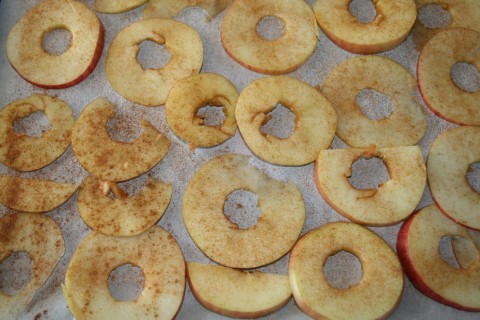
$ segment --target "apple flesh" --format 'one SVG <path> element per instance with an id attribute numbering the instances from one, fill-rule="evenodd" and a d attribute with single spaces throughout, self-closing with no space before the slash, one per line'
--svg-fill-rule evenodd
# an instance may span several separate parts
<path id="1" fill-rule="evenodd" d="M 198 6 L 204 9 L 208 14 L 208 20 L 211 20 L 225 10 L 232 0 L 149 0 L 144 10 L 143 14 L 143 18 L 146 19 L 154 18 L 158 17 L 163 18 L 173 18 L 177 16 L 182 10 L 188 7 Z"/>
<path id="2" fill-rule="evenodd" d="M 142 5 L 149 0 L 117 0 L 113 1 L 109 0 L 95 0 L 94 10 L 101 13 L 105 13 L 114 14 L 126 12 L 134 9 Z"/>

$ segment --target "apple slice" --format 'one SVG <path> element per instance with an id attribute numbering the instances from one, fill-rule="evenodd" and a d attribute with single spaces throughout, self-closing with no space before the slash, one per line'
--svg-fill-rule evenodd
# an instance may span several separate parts
<path id="1" fill-rule="evenodd" d="M 338 212 L 353 221 L 365 225 L 376 226 L 393 225 L 408 217 L 415 209 L 421 200 L 426 184 L 426 170 L 421 150 L 417 145 L 412 147 L 404 147 L 369 149 L 341 149 L 321 151 L 315 165 L 315 180 L 318 190 L 327 203 Z M 348 179 L 352 173 L 352 165 L 357 159 L 377 157 L 384 161 L 390 176 L 390 180 L 381 185 L 376 189 L 357 189 L 351 185 Z"/>
<path id="2" fill-rule="evenodd" d="M 255 72 L 274 75 L 285 74 L 296 70 L 307 61 L 316 49 L 319 33 L 312 10 L 305 1 L 297 1 L 259 0 L 255 1 L 241 0 L 235 0 L 227 12 L 221 24 L 221 36 L 222 44 L 227 54 L 244 67 Z M 256 30 L 257 24 L 266 16 L 274 16 L 281 19 L 285 25 L 285 31 L 282 37 L 274 40 L 268 40 L 261 37 Z"/>
<path id="3" fill-rule="evenodd" d="M 107 181 L 122 181 L 134 178 L 148 171 L 156 165 L 168 153 L 171 142 L 164 136 L 151 124 L 146 120 L 142 121 L 143 135 L 133 142 L 129 143 L 112 140 L 106 128 L 107 121 L 115 116 L 115 105 L 105 98 L 98 98 L 85 107 L 75 125 L 72 134 L 72 144 L 74 152 L 79 161 L 86 170 L 102 180 Z"/>
<path id="4" fill-rule="evenodd" d="M 480 99 L 480 91 L 470 92 L 464 90 L 456 85 L 451 77 L 452 67 L 457 63 L 469 63 L 480 69 L 480 48 L 477 46 L 480 41 L 480 32 L 475 31 L 463 28 L 451 28 L 437 33 L 434 37 L 430 39 L 421 52 L 418 62 L 417 73 L 418 82 L 421 94 L 426 104 L 434 114 L 448 121 L 462 125 L 480 125 L 480 114 L 478 111 L 478 102 Z"/>
<path id="5" fill-rule="evenodd" d="M 104 42 L 104 28 L 94 13 L 83 4 L 74 0 L 45 0 L 21 17 L 10 31 L 6 43 L 6 53 L 11 65 L 23 79 L 39 87 L 51 89 L 58 89 L 70 87 L 82 81 L 94 70 L 101 56 Z M 56 29 L 66 29 L 72 34 L 71 46 L 63 53 L 59 55 L 51 55 L 44 50 L 42 44 L 45 34 Z"/>
<path id="6" fill-rule="evenodd" d="M 292 295 L 288 276 L 284 275 L 265 273 L 256 271 L 252 272 L 246 272 L 221 266 L 210 265 L 193 262 L 187 262 L 187 278 L 192 292 L 198 301 L 206 308 L 212 311 L 229 317 L 249 319 L 265 316 L 281 308 L 291 299 Z"/>
<path id="7" fill-rule="evenodd" d="M 405 272 L 414 286 L 425 295 L 443 304 L 465 311 L 480 311 L 480 285 L 480 262 L 478 258 L 466 268 L 458 269 L 450 266 L 447 262 L 443 261 L 440 255 L 440 241 L 442 237 L 449 236 L 461 237 L 473 242 L 469 232 L 464 228 L 450 220 L 433 204 L 422 209 L 403 224 L 399 232 L 397 243 L 397 250 Z"/>
<path id="8" fill-rule="evenodd" d="M 185 288 L 185 274 L 186 268 L 184 258 L 180 247 L 173 236 L 160 227 L 154 226 L 142 234 L 132 237 L 122 237 L 106 236 L 99 233 L 93 232 L 86 237 L 79 246 L 71 260 L 67 270 L 63 287 L 65 297 L 69 307 L 76 319 L 84 319 L 173 319 L 182 304 Z M 127 263 L 133 264 L 141 268 L 144 276 L 144 286 L 142 294 L 136 299 L 132 301 L 117 301 L 111 296 L 108 286 L 108 279 L 111 271 Z"/>
<path id="9" fill-rule="evenodd" d="M 198 6 L 204 9 L 208 14 L 208 20 L 211 20 L 225 10 L 232 0 L 150 0 L 144 10 L 143 14 L 143 18 L 146 19 L 159 17 L 162 18 L 173 18 L 177 16 L 182 10 L 188 7 Z"/>
<path id="10" fill-rule="evenodd" d="M 457 223 L 472 229 L 480 230 L 480 194 L 473 189 L 469 183 L 466 177 L 471 165 L 480 161 L 480 127 L 458 127 L 446 131 L 439 135 L 432 145 L 429 154 L 427 164 L 428 181 L 433 199 L 437 205 L 446 215 Z"/>
<path id="11" fill-rule="evenodd" d="M 0 291 L 0 319 L 17 319 L 20 315 L 28 306 L 35 293 L 46 281 L 65 252 L 64 238 L 60 229 L 53 219 L 45 215 L 41 215 L 28 213 L 17 213 L 5 216 L 0 219 L 0 262 L 9 257 L 12 253 L 19 252 L 27 252 L 32 263 L 31 280 L 19 293 L 13 296 L 8 295 Z"/>
<path id="12" fill-rule="evenodd" d="M 28 212 L 41 213 L 50 211 L 60 206 L 68 200 L 75 192 L 78 189 L 79 185 L 60 183 L 52 181 L 25 178 L 10 176 L 0 175 L 0 203 L 14 210 Z"/>
<path id="13" fill-rule="evenodd" d="M 95 4 L 93 9 L 98 12 L 103 13 L 114 14 L 126 12 L 134 9 L 142 5 L 149 0 L 113 0 L 115 1 L 109 0 L 95 0 Z"/>
<path id="14" fill-rule="evenodd" d="M 145 187 L 136 195 L 129 197 L 114 182 L 103 182 L 93 176 L 88 176 L 83 182 L 80 188 L 78 200 L 78 206 L 80 215 L 86 224 L 94 230 L 103 234 L 117 236 L 132 236 L 140 234 L 155 224 L 162 216 L 169 205 L 172 193 L 172 188 L 171 184 L 164 184 L 159 180 L 149 179 Z M 115 195 L 115 199 L 110 198 L 107 194 L 111 191 Z"/>
<path id="15" fill-rule="evenodd" d="M 381 238 L 369 230 L 353 223 L 339 222 L 328 224 L 309 232 L 300 239 L 292 250 L 289 261 L 289 276 L 294 298 L 298 306 L 308 315 L 316 319 L 385 319 L 395 310 L 399 303 L 402 295 L 404 280 L 401 264 L 392 248 Z M 349 252 L 358 257 L 361 263 L 362 271 L 362 278 L 358 284 L 346 289 L 338 289 L 331 286 L 327 281 L 323 272 L 323 268 L 329 256 L 333 255 L 342 250 Z"/>
<path id="16" fill-rule="evenodd" d="M 179 80 L 200 72 L 203 62 L 203 43 L 197 31 L 188 25 L 171 19 L 155 18 L 136 22 L 126 27 L 117 34 L 109 47 L 106 62 L 106 76 L 113 88 L 121 95 L 127 99 L 139 104 L 147 106 L 156 106 L 164 104 L 171 87 Z M 137 59 L 140 43 L 146 40 L 150 40 L 165 46 L 172 57 L 166 66 L 160 69 L 144 69 Z"/>

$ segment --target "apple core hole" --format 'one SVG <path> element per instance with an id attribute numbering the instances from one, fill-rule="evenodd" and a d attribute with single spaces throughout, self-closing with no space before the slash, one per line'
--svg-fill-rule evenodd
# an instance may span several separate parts
<path id="1" fill-rule="evenodd" d="M 42 136 L 46 132 L 50 130 L 52 126 L 44 112 L 40 111 L 37 111 L 32 113 L 26 117 L 16 119 L 13 124 L 15 132 L 19 134 L 24 134 L 29 136 L 38 138 Z"/>
<path id="2" fill-rule="evenodd" d="M 472 64 L 461 62 L 455 64 L 452 68 L 451 75 L 452 79 L 456 86 L 463 90 L 471 93 L 476 92 L 480 90 L 480 71 Z"/>
<path id="3" fill-rule="evenodd" d="M 323 273 L 327 282 L 334 288 L 341 289 L 347 289 L 357 284 L 361 281 L 363 274 L 362 267 L 358 257 L 346 251 L 341 251 L 328 257 L 323 267 Z"/>
<path id="4" fill-rule="evenodd" d="M 154 69 L 158 70 L 164 67 L 168 64 L 172 57 L 170 53 L 165 46 L 158 43 L 154 41 L 149 40 L 145 40 L 140 43 L 138 52 L 137 56 L 137 60 L 144 70 L 150 69 Z"/>
<path id="5" fill-rule="evenodd" d="M 452 237 L 450 236 L 446 236 L 441 238 L 439 247 L 440 255 L 441 259 L 445 262 L 451 267 L 456 269 L 460 269 L 460 267 L 454 253 L 452 243 Z"/>
<path id="6" fill-rule="evenodd" d="M 477 162 L 472 164 L 469 168 L 466 177 L 467 175 L 467 180 L 472 189 L 478 193 L 480 193 L 480 162 Z"/>
<path id="7" fill-rule="evenodd" d="M 375 157 L 370 158 L 361 158 L 356 161 L 352 165 L 352 174 L 349 178 L 350 184 L 355 188 L 359 190 L 370 189 L 378 189 L 379 185 L 380 185 L 390 180 L 388 170 L 382 159 Z"/>
<path id="8" fill-rule="evenodd" d="M 32 277 L 32 273 L 33 263 L 27 252 L 22 251 L 20 252 L 15 252 L 10 255 L 0 263 L 0 291 L 9 296 L 14 296 L 21 292 L 30 282 Z"/>
<path id="9" fill-rule="evenodd" d="M 267 15 L 260 20 L 257 24 L 256 29 L 257 34 L 263 39 L 273 41 L 282 38 L 285 33 L 285 24 L 282 19 L 275 16 Z"/>
<path id="10" fill-rule="evenodd" d="M 66 52 L 70 48 L 72 40 L 72 34 L 67 29 L 63 28 L 59 28 L 48 32 L 44 34 L 42 42 L 42 47 L 48 54 L 53 55 L 60 55 Z"/>
<path id="11" fill-rule="evenodd" d="M 419 9 L 418 18 L 421 23 L 427 28 L 432 29 L 437 29 L 444 28 L 451 24 L 452 20 L 451 14 L 445 7 L 440 4 L 429 4 Z"/>
<path id="12" fill-rule="evenodd" d="M 373 120 L 381 120 L 389 117 L 392 113 L 394 109 L 391 97 L 388 95 L 379 92 L 373 89 L 366 88 L 362 90 L 357 94 L 356 99 L 356 103 L 360 108 L 362 112 L 368 119 Z"/>
<path id="13" fill-rule="evenodd" d="M 224 215 L 228 218 L 230 222 L 237 225 L 242 230 L 248 229 L 256 225 L 261 215 L 261 211 L 258 205 L 258 196 L 254 193 L 250 191 L 242 189 L 237 190 L 229 194 L 224 205 Z"/>
<path id="14" fill-rule="evenodd" d="M 352 0 L 349 5 L 349 11 L 352 16 L 356 17 L 358 22 L 365 24 L 370 23 L 374 21 L 377 14 L 375 6 L 372 0 Z"/>
<path id="15" fill-rule="evenodd" d="M 118 301 L 132 301 L 138 298 L 141 294 L 144 288 L 144 274 L 140 268 L 131 264 L 124 264 L 111 271 L 110 275 L 108 279 L 108 287 L 111 294 L 114 299 Z"/>
<path id="16" fill-rule="evenodd" d="M 225 112 L 223 106 L 213 106 L 207 105 L 202 107 L 196 112 L 195 117 L 199 119 L 200 124 L 205 126 L 220 127 L 223 125 L 226 118 Z"/>
<path id="17" fill-rule="evenodd" d="M 123 193 L 125 197 L 126 196 L 131 197 L 136 195 L 141 192 L 141 191 L 146 185 L 148 181 L 148 176 L 146 175 L 142 175 L 138 177 L 124 182 L 122 182 L 116 183 L 119 191 L 116 191 Z M 118 198 L 115 191 L 111 188 L 109 193 L 108 194 L 109 197 L 114 200 Z"/>
<path id="18" fill-rule="evenodd" d="M 115 141 L 126 142 L 132 142 L 136 140 L 140 137 L 143 132 L 140 125 L 140 115 L 133 112 L 126 111 L 124 112 L 122 111 L 118 112 L 117 110 L 115 117 L 108 120 L 106 126 L 107 131 L 111 139 Z"/>
<path id="19" fill-rule="evenodd" d="M 265 120 L 260 129 L 262 133 L 271 135 L 277 137 L 281 139 L 286 139 L 292 135 L 296 125 L 296 118 L 295 113 L 288 108 L 280 104 L 278 104 L 272 111 L 267 114 Z"/>

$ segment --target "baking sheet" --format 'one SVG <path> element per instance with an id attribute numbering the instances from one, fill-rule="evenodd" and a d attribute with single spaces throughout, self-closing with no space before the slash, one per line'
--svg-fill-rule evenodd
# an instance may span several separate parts
<path id="1" fill-rule="evenodd" d="M 117 104 L 117 117 L 110 127 L 117 130 L 115 138 L 133 140 L 141 134 L 138 121 L 142 115 L 173 141 L 168 155 L 149 173 L 154 177 L 173 184 L 173 195 L 169 208 L 158 224 L 175 236 L 183 251 L 187 261 L 211 262 L 200 251 L 189 237 L 182 221 L 181 204 L 184 191 L 193 174 L 210 159 L 218 155 L 228 153 L 251 154 L 238 133 L 223 145 L 209 149 L 197 149 L 194 153 L 168 129 L 165 118 L 164 107 L 146 108 L 126 100 L 112 89 L 105 76 L 105 61 L 107 49 L 114 36 L 124 27 L 141 19 L 143 6 L 130 12 L 117 15 L 97 14 L 105 26 L 105 47 L 100 61 L 94 72 L 84 81 L 73 87 L 61 90 L 46 90 L 35 87 L 22 80 L 9 65 L 4 49 L 0 50 L 0 108 L 13 101 L 37 93 L 54 95 L 66 101 L 72 108 L 76 120 L 84 107 L 93 99 L 103 96 Z M 61 291 L 60 285 L 63 281 L 68 264 L 77 246 L 90 231 L 78 214 L 76 193 L 66 204 L 47 214 L 58 223 L 65 235 L 66 253 L 45 285 L 38 291 L 29 307 L 20 319 L 72 319 Z M 203 41 L 205 57 L 202 71 L 219 73 L 230 79 L 240 92 L 252 81 L 265 76 L 245 69 L 232 60 L 225 52 L 221 45 L 219 27 L 224 13 L 209 22 L 205 22 L 206 13 L 199 8 L 189 8 L 182 11 L 176 19 L 191 25 L 198 31 Z M 326 223 L 345 219 L 327 205 L 317 191 L 313 178 L 313 164 L 302 167 L 282 167 L 270 165 L 252 156 L 251 163 L 275 179 L 295 182 L 303 193 L 307 216 L 302 234 Z M 478 319 L 478 314 L 467 313 L 444 306 L 420 294 L 407 279 L 401 303 L 390 319 Z M 322 84 L 328 74 L 337 64 L 355 55 L 338 48 L 322 34 L 315 52 L 308 62 L 290 75 L 301 79 L 314 86 Z M 48 167 L 31 173 L 18 173 L 0 164 L 0 173 L 67 182 L 80 183 L 88 173 L 81 167 L 70 147 L 65 154 Z M 3 47 L 9 31 L 17 20 L 28 10 L 37 4 L 39 0 L 2 0 L 0 4 L 0 42 Z M 380 54 L 399 62 L 414 75 L 418 56 L 410 35 L 406 42 L 392 51 Z M 183 305 L 177 319 L 223 319 L 224 317 L 208 311 L 198 304 L 187 287 Z M 436 117 L 424 106 L 429 116 L 428 132 L 420 143 L 425 158 L 434 139 L 440 133 L 453 125 Z M 266 319 L 309 319 L 296 306 L 292 299 L 286 306 Z M 369 228 L 385 239 L 394 249 L 400 224 L 391 227 Z M 361 271 L 358 263 L 349 269 L 348 258 L 344 255 L 340 262 L 339 269 L 345 269 L 345 274 L 333 270 L 338 276 L 338 283 L 346 283 L 348 274 L 357 274 Z M 287 274 L 288 255 L 275 263 L 259 270 Z M 146 181 L 146 175 L 121 185 L 130 193 L 137 192 Z M 433 203 L 427 189 L 419 206 L 420 207 Z M 332 148 L 346 148 L 345 144 L 336 137 L 332 143 Z M 0 205 L 0 217 L 14 211 Z M 83 0 L 89 8 L 93 8 L 94 0 Z M 33 132 L 40 130 L 34 125 Z"/>

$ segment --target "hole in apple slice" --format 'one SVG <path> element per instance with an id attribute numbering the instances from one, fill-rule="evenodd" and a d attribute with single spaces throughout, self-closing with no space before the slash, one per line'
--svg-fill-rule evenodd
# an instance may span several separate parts
<path id="1" fill-rule="evenodd" d="M 139 51 L 137 55 L 137 60 L 140 64 L 144 70 L 151 69 L 160 69 L 164 67 L 168 64 L 172 57 L 170 53 L 165 46 L 157 43 L 157 42 L 149 40 L 145 40 L 140 43 L 139 47 Z"/>
<path id="2" fill-rule="evenodd" d="M 198 118 L 200 124 L 202 125 L 215 127 L 219 127 L 223 126 L 226 117 L 223 106 L 213 106 L 207 105 L 200 108 L 196 113 L 196 118 Z"/>
<path id="3" fill-rule="evenodd" d="M 454 253 L 452 245 L 452 236 L 446 236 L 441 238 L 440 243 L 439 250 L 440 252 L 440 256 L 444 262 L 445 262 L 451 267 L 456 269 L 460 269 L 460 267 Z"/>
<path id="4" fill-rule="evenodd" d="M 10 296 L 14 296 L 21 292 L 28 284 L 31 281 L 33 264 L 28 253 L 23 251 L 21 252 L 15 252 L 11 254 L 4 260 L 0 264 L 0 291 L 5 294 Z"/>
<path id="5" fill-rule="evenodd" d="M 455 236 L 451 236 L 452 245 L 457 264 L 463 269 L 466 269 L 475 264 L 475 263 L 480 257 L 480 232 L 471 230 L 467 230 L 471 237 Z"/>
<path id="6" fill-rule="evenodd" d="M 131 264 L 125 264 L 118 267 L 111 272 L 108 281 L 108 287 L 111 294 L 114 299 L 118 301 L 132 301 L 138 298 L 141 294 L 143 290 L 145 281 L 143 272 L 140 268 Z"/>
<path id="7" fill-rule="evenodd" d="M 377 14 L 375 6 L 372 0 L 352 0 L 349 5 L 349 11 L 352 16 L 356 17 L 358 22 L 366 24 L 374 21 Z"/>
<path id="8" fill-rule="evenodd" d="M 418 18 L 421 23 L 427 28 L 432 29 L 444 28 L 451 24 L 452 19 L 449 11 L 444 8 L 441 4 L 428 4 L 420 9 L 418 14 Z"/>
<path id="9" fill-rule="evenodd" d="M 262 38 L 266 40 L 276 40 L 282 37 L 285 33 L 285 25 L 284 21 L 280 18 L 273 16 L 268 15 L 264 17 L 257 23 L 256 30 L 257 34 Z"/>
<path id="10" fill-rule="evenodd" d="M 110 190 L 107 195 L 112 199 L 123 198 L 128 197 L 132 197 L 136 195 L 147 185 L 148 179 L 148 175 L 142 175 L 138 177 L 124 182 L 114 183 L 116 182 L 106 182 L 104 181 L 99 183 L 106 185 L 101 185 L 102 190 L 108 190 L 107 188 L 111 189 Z"/>
<path id="11" fill-rule="evenodd" d="M 347 289 L 359 283 L 363 275 L 361 263 L 356 256 L 343 250 L 333 255 L 329 256 L 323 268 L 324 275 L 328 283 L 333 287 L 339 289 Z"/>
<path id="12" fill-rule="evenodd" d="M 67 29 L 63 28 L 59 28 L 51 31 L 44 34 L 42 42 L 42 45 L 45 51 L 51 55 L 60 55 L 66 52 L 70 48 L 72 39 L 72 35 Z"/>
<path id="13" fill-rule="evenodd" d="M 367 88 L 362 90 L 357 94 L 356 99 L 356 103 L 360 108 L 362 112 L 368 119 L 373 120 L 379 120 L 387 118 L 390 116 L 394 109 L 391 97 L 372 89 Z"/>
<path id="14" fill-rule="evenodd" d="M 295 128 L 296 122 L 295 123 L 296 118 L 295 114 L 289 109 L 280 104 L 278 104 L 272 111 L 267 114 L 264 122 L 261 128 L 261 132 L 267 134 L 277 137 L 281 139 L 285 139 L 291 136 Z"/>
<path id="15" fill-rule="evenodd" d="M 476 92 L 480 90 L 480 73 L 478 69 L 472 64 L 461 62 L 453 65 L 451 73 L 451 77 L 453 81 L 459 88 L 463 90 L 471 93 Z"/>
<path id="16" fill-rule="evenodd" d="M 46 115 L 41 111 L 37 111 L 32 113 L 26 117 L 16 119 L 14 123 L 14 129 L 16 133 L 20 134 L 24 134 L 33 137 L 40 137 L 46 132 L 52 128 L 51 124 L 48 119 Z"/>
<path id="17" fill-rule="evenodd" d="M 229 220 L 243 230 L 251 228 L 257 224 L 261 214 L 261 210 L 258 206 L 258 196 L 254 193 L 243 189 L 239 189 L 234 191 L 228 195 L 227 199 L 224 205 L 224 213 Z"/>
<path id="18" fill-rule="evenodd" d="M 480 193 L 480 162 L 475 162 L 477 163 L 474 163 L 470 166 L 466 176 L 469 184 L 472 188 L 474 190 L 478 193 Z"/>
<path id="19" fill-rule="evenodd" d="M 383 160 L 377 157 L 370 158 L 361 158 L 356 161 L 352 164 L 352 174 L 349 178 L 350 184 L 355 188 L 360 190 L 369 189 L 378 189 L 379 185 L 380 185 L 390 180 L 388 170 L 383 161 Z"/>
<path id="20" fill-rule="evenodd" d="M 138 139 L 141 135 L 143 131 L 140 125 L 140 114 L 136 114 L 127 110 L 120 110 L 117 108 L 116 114 L 114 118 L 108 120 L 106 126 L 107 131 L 111 139 L 115 141 L 126 142 L 132 142 Z"/>

